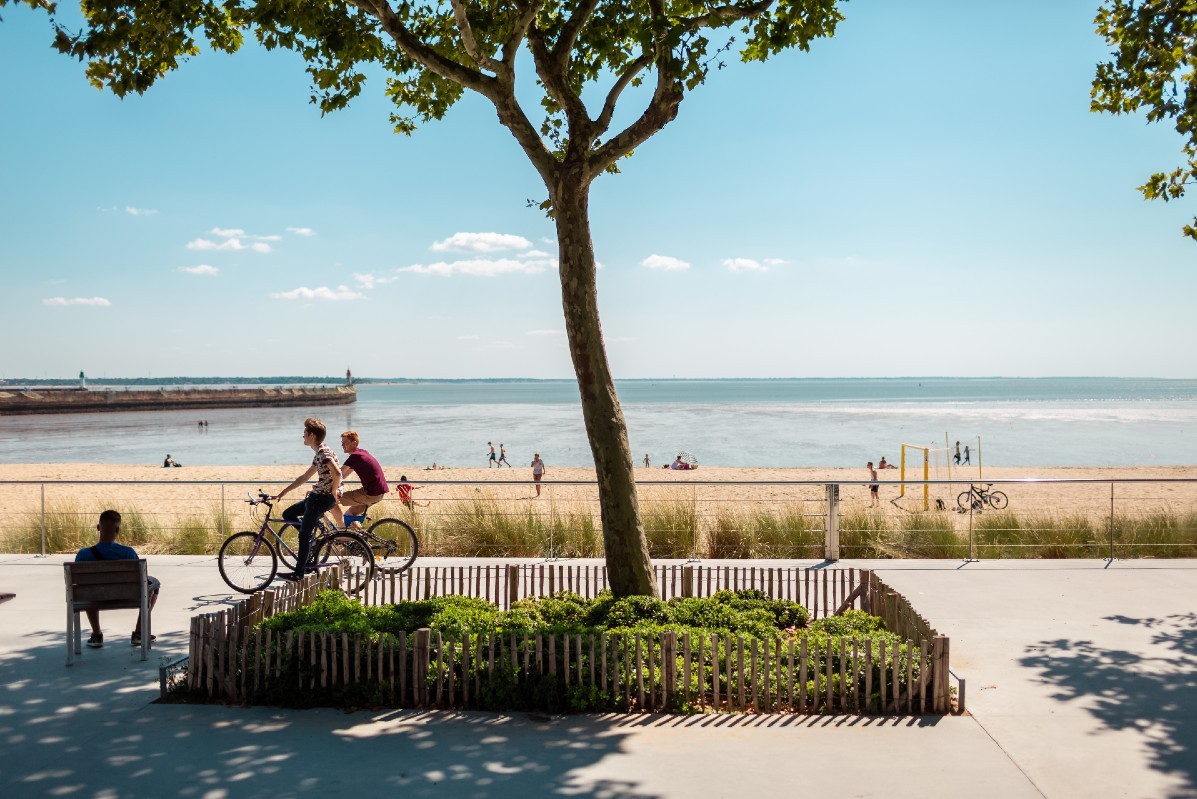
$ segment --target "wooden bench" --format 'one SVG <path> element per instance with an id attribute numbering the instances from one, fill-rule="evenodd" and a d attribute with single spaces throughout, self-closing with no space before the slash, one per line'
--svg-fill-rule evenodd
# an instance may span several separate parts
<path id="1" fill-rule="evenodd" d="M 73 665 L 75 656 L 82 651 L 81 630 L 79 613 L 89 610 L 139 609 L 141 622 L 141 660 L 147 661 L 151 637 L 147 563 L 145 559 L 133 560 L 120 560 L 69 562 L 64 564 L 67 610 L 67 666 Z"/>

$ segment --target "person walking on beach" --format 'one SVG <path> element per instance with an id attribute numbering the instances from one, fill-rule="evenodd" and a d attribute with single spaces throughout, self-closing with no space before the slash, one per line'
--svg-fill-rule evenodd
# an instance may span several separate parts
<path id="1" fill-rule="evenodd" d="M 501 443 L 500 446 L 500 455 L 497 463 L 501 467 L 502 464 L 506 464 L 510 468 L 512 468 L 510 463 L 506 457 L 505 445 Z"/>
<path id="2" fill-rule="evenodd" d="M 645 453 L 643 461 L 645 468 L 650 468 L 650 459 L 649 454 Z"/>
<path id="3" fill-rule="evenodd" d="M 961 455 L 960 442 L 956 441 L 955 445 L 954 464 L 959 465 L 961 462 Z"/>
<path id="4" fill-rule="evenodd" d="M 97 529 L 100 538 L 96 544 L 79 550 L 75 558 L 75 562 L 89 562 L 109 560 L 139 560 L 138 554 L 132 548 L 116 543 L 116 539 L 120 533 L 121 515 L 118 511 L 110 509 L 100 513 Z M 98 648 L 103 646 L 104 640 L 99 621 L 99 610 L 85 610 L 92 633 L 87 642 L 87 647 Z M 157 602 L 161 585 L 160 581 L 152 576 L 147 576 L 150 611 Z M 141 646 L 141 620 L 140 615 L 131 636 L 131 643 L 135 646 Z M 150 640 L 154 640 L 156 636 L 151 635 Z"/>
<path id="5" fill-rule="evenodd" d="M 536 487 L 536 497 L 541 496 L 541 487 L 540 482 L 545 472 L 545 465 L 540 456 L 539 453 L 535 453 L 531 466 L 533 473 L 533 480 L 537 483 Z"/>
<path id="6" fill-rule="evenodd" d="M 492 442 L 488 442 L 489 451 L 488 460 L 488 469 L 497 466 L 496 452 Z"/>
<path id="7" fill-rule="evenodd" d="M 879 487 L 877 471 L 874 467 L 874 463 L 870 461 L 865 465 L 869 472 L 871 482 L 869 486 L 870 492 L 871 503 L 870 507 L 877 507 L 879 504 Z"/>
<path id="8" fill-rule="evenodd" d="M 293 522 L 299 521 L 299 546 L 295 573 L 283 576 L 283 580 L 301 580 L 308 563 L 312 533 L 321 516 L 337 505 L 336 494 L 341 484 L 341 474 L 336 456 L 325 443 L 327 428 L 319 419 L 310 417 L 304 421 L 303 442 L 315 452 L 311 466 L 273 498 L 280 501 L 283 496 L 302 485 L 313 476 L 317 476 L 316 484 L 305 498 L 284 510 L 282 516 L 285 520 Z"/>
<path id="9" fill-rule="evenodd" d="M 970 449 L 967 444 L 964 448 L 963 463 L 966 465 L 970 465 Z"/>
<path id="10" fill-rule="evenodd" d="M 366 450 L 360 447 L 360 437 L 355 430 L 348 430 L 341 434 L 341 446 L 347 456 L 341 468 L 341 476 L 343 480 L 352 470 L 362 483 L 362 488 L 340 493 L 338 500 L 339 506 L 345 506 L 345 512 L 351 515 L 358 516 L 364 515 L 368 507 L 375 504 L 385 498 L 389 491 L 382 468 L 376 459 Z M 339 525 L 344 527 L 344 519 L 338 506 L 334 511 L 334 516 L 340 515 Z"/>

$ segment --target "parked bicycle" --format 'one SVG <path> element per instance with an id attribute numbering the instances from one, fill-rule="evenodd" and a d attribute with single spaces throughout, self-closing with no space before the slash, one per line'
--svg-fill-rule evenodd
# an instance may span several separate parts
<path id="1" fill-rule="evenodd" d="M 960 493 L 957 499 L 957 503 L 962 512 L 971 509 L 980 510 L 987 504 L 992 508 L 998 510 L 1004 509 L 1008 504 L 1008 498 L 1003 492 L 989 490 L 993 483 L 987 483 L 984 489 L 971 484 L 969 490 Z"/>
<path id="2" fill-rule="evenodd" d="M 419 541 L 412 527 L 404 521 L 388 517 L 369 524 L 368 511 L 365 515 L 359 516 L 345 514 L 345 520 L 348 530 L 361 536 L 373 551 L 377 566 L 388 571 L 402 572 L 409 568 L 417 558 L 419 550 Z M 350 526 L 354 524 L 360 525 L 361 530 Z"/>
<path id="3" fill-rule="evenodd" d="M 236 591 L 249 594 L 264 589 L 275 578 L 280 560 L 294 572 L 298 561 L 298 538 L 299 522 L 270 517 L 274 504 L 270 495 L 259 490 L 257 499 L 251 494 L 246 501 L 252 506 L 264 506 L 265 512 L 261 527 L 257 532 L 246 531 L 233 534 L 222 544 L 218 558 L 219 571 L 225 582 Z M 370 546 L 362 536 L 349 531 L 337 529 L 322 519 L 314 530 L 307 570 L 320 569 L 339 564 L 342 568 L 341 587 L 349 595 L 358 593 L 375 575 L 375 556 Z M 294 549 L 284 535 L 297 543 Z"/>

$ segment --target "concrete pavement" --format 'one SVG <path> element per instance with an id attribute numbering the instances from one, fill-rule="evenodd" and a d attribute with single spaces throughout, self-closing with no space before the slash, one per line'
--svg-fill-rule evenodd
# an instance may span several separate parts
<path id="1" fill-rule="evenodd" d="M 876 569 L 942 632 L 952 637 L 952 670 L 968 679 L 969 717 L 875 718 L 762 716 L 568 716 L 542 723 L 522 714 L 307 710 L 151 704 L 157 696 L 157 657 L 143 664 L 128 642 L 134 611 L 105 613 L 106 648 L 85 651 L 76 667 L 66 668 L 61 557 L 0 556 L 0 591 L 17 595 L 0 610 L 0 796 L 227 797 L 338 795 L 398 787 L 406 795 L 492 797 L 550 795 L 613 797 L 790 795 L 813 790 L 824 796 L 949 797 L 1197 797 L 1197 612 L 1196 561 L 1004 561 L 964 564 L 954 561 L 842 562 Z M 155 655 L 182 653 L 189 617 L 233 600 L 209 557 L 154 556 L 149 565 L 165 586 L 154 616 Z"/>

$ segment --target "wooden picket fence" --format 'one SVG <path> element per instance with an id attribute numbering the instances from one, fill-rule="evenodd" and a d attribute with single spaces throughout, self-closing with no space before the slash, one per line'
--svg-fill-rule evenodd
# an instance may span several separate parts
<path id="1" fill-rule="evenodd" d="M 469 635 L 448 637 L 427 628 L 371 642 L 358 636 L 253 629 L 263 619 L 310 603 L 319 591 L 338 585 L 338 573 L 324 569 L 298 584 L 258 593 L 226 610 L 193 618 L 187 685 L 193 695 L 214 701 L 271 703 L 302 695 L 314 704 L 339 702 L 418 708 L 536 709 L 519 703 L 544 701 L 546 692 L 567 708 L 578 695 L 586 708 L 632 712 L 707 709 L 736 712 L 944 714 L 952 711 L 948 644 L 906 600 L 868 569 L 822 569 L 812 579 L 808 569 L 735 567 L 746 573 L 737 576 L 718 567 L 687 565 L 678 574 L 678 596 L 703 595 L 738 583 L 741 588 L 771 585 L 775 598 L 798 588 L 818 592 L 823 617 L 857 606 L 882 617 L 904 644 L 843 637 L 764 641 L 728 636 L 692 636 L 688 633 L 517 636 Z M 566 581 L 545 574 L 545 593 L 524 593 L 539 589 L 540 568 L 514 564 L 500 570 L 503 590 L 496 605 L 513 596 L 543 595 L 580 585 L 585 596 L 587 565 L 550 564 Z M 460 585 L 458 567 L 417 569 L 408 583 L 418 596 L 441 595 L 441 587 Z"/>
<path id="2" fill-rule="evenodd" d="M 524 563 L 433 566 L 417 565 L 401 573 L 383 569 L 375 579 L 366 582 L 356 596 L 365 605 L 379 605 L 451 595 L 478 596 L 506 610 L 518 599 L 556 595 L 559 591 L 570 591 L 586 598 L 593 598 L 609 587 L 606 566 L 594 563 Z M 659 598 L 667 600 L 677 597 L 707 597 L 721 590 L 758 589 L 772 597 L 795 601 L 807 608 L 813 619 L 836 615 L 844 601 L 859 589 L 861 570 L 853 568 L 823 568 L 768 566 L 721 566 L 688 564 L 654 564 Z"/>

